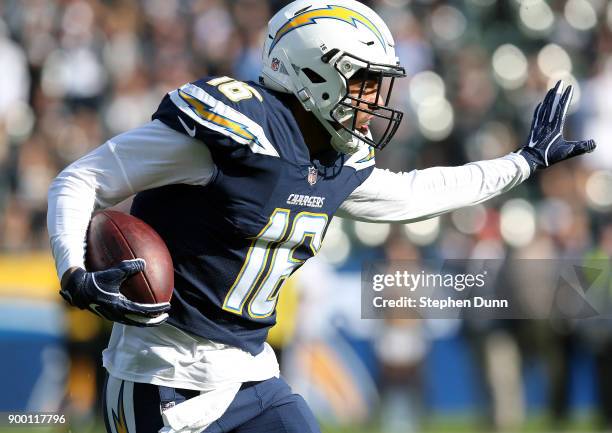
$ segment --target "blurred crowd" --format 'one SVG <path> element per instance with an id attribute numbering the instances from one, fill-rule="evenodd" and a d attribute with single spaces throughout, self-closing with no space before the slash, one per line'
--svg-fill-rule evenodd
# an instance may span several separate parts
<path id="1" fill-rule="evenodd" d="M 594 154 L 547 169 L 501 198 L 439 218 L 410 225 L 374 225 L 335 220 L 320 254 L 335 273 L 357 269 L 364 258 L 542 258 L 609 257 L 612 252 L 612 150 L 607 139 L 612 136 L 612 40 L 612 3 L 605 0 L 466 0 L 454 2 L 431 0 L 364 0 L 382 15 L 395 37 L 398 55 L 409 76 L 395 85 L 394 101 L 407 114 L 394 142 L 376 156 L 378 166 L 401 171 L 498 157 L 524 144 L 535 105 L 559 78 L 576 87 L 566 132 L 566 138 L 595 138 L 599 147 Z M 0 252 L 15 253 L 49 249 L 45 225 L 47 185 L 61 169 L 109 137 L 147 122 L 166 92 L 205 75 L 226 75 L 243 80 L 257 80 L 266 21 L 286 0 L 2 0 L 0 10 Z M 520 391 L 520 362 L 537 352 L 547 358 L 551 385 L 550 412 L 560 421 L 568 415 L 568 363 L 577 342 L 585 343 L 595 356 L 603 419 L 612 427 L 612 324 L 604 322 L 585 331 L 566 324 L 503 323 L 462 325 L 480 364 L 490 401 L 487 417 L 498 427 L 511 427 L 521 423 L 526 409 Z M 384 373 L 380 383 L 393 401 L 413 401 L 412 395 L 402 397 L 400 389 L 418 389 L 419 370 L 428 346 L 422 322 L 390 319 L 381 332 L 378 354 Z M 405 412 L 396 423 L 403 432 L 410 423 Z"/>

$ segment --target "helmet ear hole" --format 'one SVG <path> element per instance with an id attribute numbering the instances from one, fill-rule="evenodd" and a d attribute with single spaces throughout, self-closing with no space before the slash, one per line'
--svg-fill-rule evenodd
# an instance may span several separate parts
<path id="1" fill-rule="evenodd" d="M 324 83 L 327 81 L 323 77 L 313 70 L 309 68 L 301 68 L 302 71 L 308 78 L 313 84 L 319 84 Z"/>
<path id="2" fill-rule="evenodd" d="M 325 92 L 322 95 L 322 99 L 325 100 L 329 100 L 330 96 L 329 93 Z"/>

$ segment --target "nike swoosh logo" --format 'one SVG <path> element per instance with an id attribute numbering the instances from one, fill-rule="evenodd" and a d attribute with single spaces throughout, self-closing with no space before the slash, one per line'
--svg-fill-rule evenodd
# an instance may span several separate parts
<path id="1" fill-rule="evenodd" d="M 190 137 L 195 137 L 196 131 L 195 125 L 191 128 L 189 128 L 179 115 L 177 116 L 180 122 Z"/>
<path id="2" fill-rule="evenodd" d="M 105 316 L 98 310 L 99 306 L 99 305 L 91 303 L 90 305 L 89 303 L 89 308 L 98 315 L 103 318 L 105 318 Z"/>

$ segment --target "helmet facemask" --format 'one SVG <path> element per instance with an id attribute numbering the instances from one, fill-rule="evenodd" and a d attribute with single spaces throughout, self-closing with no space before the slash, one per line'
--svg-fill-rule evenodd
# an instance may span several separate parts
<path id="1" fill-rule="evenodd" d="M 395 79 L 406 75 L 403 66 L 373 63 L 348 53 L 344 53 L 334 61 L 333 66 L 344 81 L 345 94 L 341 97 L 338 103 L 330 110 L 329 115 L 335 123 L 334 127 L 339 127 L 340 131 L 344 131 L 344 137 L 347 133 L 356 138 L 379 150 L 385 147 L 390 141 L 396 132 L 403 117 L 403 113 L 389 106 Z M 372 120 L 379 124 L 382 135 L 375 140 L 370 133 L 357 130 L 358 113 L 363 113 L 372 116 Z M 374 101 L 364 99 L 364 94 L 367 83 L 373 81 L 377 83 L 376 94 Z M 356 97 L 350 94 L 350 81 L 360 80 L 359 91 Z M 322 57 L 323 61 L 330 61 L 330 57 L 334 56 L 333 50 Z"/>

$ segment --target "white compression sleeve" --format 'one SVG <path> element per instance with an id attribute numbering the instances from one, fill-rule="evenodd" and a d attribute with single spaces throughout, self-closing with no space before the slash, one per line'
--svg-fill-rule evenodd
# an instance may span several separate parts
<path id="1" fill-rule="evenodd" d="M 371 222 L 412 222 L 429 218 L 459 208 L 480 203 L 512 188 L 530 176 L 530 169 L 526 161 L 522 156 L 512 153 L 500 158 L 475 162 L 456 167 L 436 167 L 404 173 L 396 173 L 385 170 L 377 169 L 344 201 L 336 215 L 342 217 Z"/>
<path id="2" fill-rule="evenodd" d="M 201 142 L 171 129 L 157 119 L 143 126 L 117 136 L 78 160 L 62 171 L 51 184 L 48 195 L 48 207 L 47 222 L 52 252 L 59 278 L 69 268 L 75 266 L 84 267 L 84 259 L 86 232 L 92 213 L 95 209 L 109 207 L 140 191 L 165 185 L 182 183 L 194 185 L 205 185 L 212 179 L 216 170 L 208 148 Z"/>

